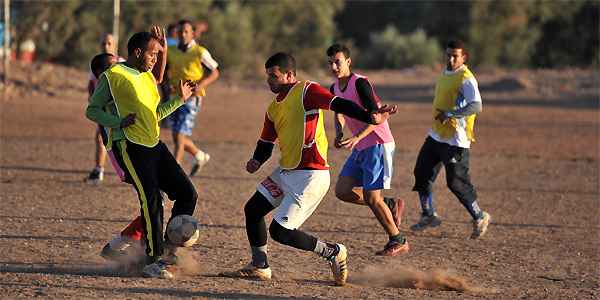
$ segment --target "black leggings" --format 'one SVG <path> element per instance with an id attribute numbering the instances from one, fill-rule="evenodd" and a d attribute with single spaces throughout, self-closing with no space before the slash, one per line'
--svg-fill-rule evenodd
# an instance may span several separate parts
<path id="1" fill-rule="evenodd" d="M 260 192 L 256 191 L 254 195 L 249 199 L 244 208 L 246 220 L 246 229 L 249 242 L 251 246 L 256 247 L 266 246 L 267 242 L 267 231 L 264 217 L 275 208 Z M 312 251 L 316 248 L 317 238 L 297 229 L 291 230 L 280 225 L 277 221 L 273 220 L 270 225 L 269 230 L 271 237 L 276 241 L 282 244 L 306 251 Z"/>

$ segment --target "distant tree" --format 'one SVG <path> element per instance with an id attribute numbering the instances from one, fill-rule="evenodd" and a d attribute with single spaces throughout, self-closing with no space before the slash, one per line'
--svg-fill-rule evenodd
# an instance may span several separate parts
<path id="1" fill-rule="evenodd" d="M 436 39 L 428 37 L 423 29 L 418 29 L 413 33 L 405 35 L 400 34 L 394 26 L 390 25 L 383 32 L 371 34 L 370 45 L 365 51 L 365 66 L 371 68 L 402 68 L 417 65 L 430 65 L 434 64 L 440 60 L 442 52 Z"/>
<path id="2" fill-rule="evenodd" d="M 253 18 L 253 11 L 248 7 L 243 6 L 239 1 L 229 1 L 212 9 L 210 15 L 210 29 L 203 38 L 204 42 L 209 49 L 211 53 L 220 64 L 220 68 L 226 70 L 225 74 L 231 77 L 238 77 L 251 74 L 255 71 L 256 62 L 258 61 L 254 44 L 255 34 L 252 24 Z"/>
<path id="3" fill-rule="evenodd" d="M 596 1 L 584 1 L 586 2 L 568 3 L 562 3 L 563 5 L 556 5 L 555 16 L 543 24 L 542 29 L 542 36 L 535 45 L 535 51 L 532 60 L 533 66 L 548 67 L 575 66 L 581 66 L 598 65 L 600 57 L 600 43 L 599 38 L 600 34 L 599 30 L 600 22 L 599 14 L 600 10 L 600 2 Z"/>

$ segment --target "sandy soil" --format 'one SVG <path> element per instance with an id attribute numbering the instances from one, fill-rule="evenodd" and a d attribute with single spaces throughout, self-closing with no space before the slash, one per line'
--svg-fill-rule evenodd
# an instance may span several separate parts
<path id="1" fill-rule="evenodd" d="M 383 99 L 399 105 L 401 111 L 390 121 L 396 140 L 394 190 L 387 193 L 407 200 L 403 228 L 413 249 L 402 257 L 386 258 L 373 256 L 388 239 L 368 208 L 339 202 L 331 190 L 303 229 L 325 239 L 342 242 L 349 247 L 350 282 L 347 287 L 333 287 L 328 265 L 314 255 L 270 243 L 270 262 L 276 278 L 269 283 L 216 277 L 218 273 L 240 267 L 250 259 L 244 228 L 243 205 L 258 183 L 275 165 L 277 155 L 255 175 L 245 173 L 244 164 L 250 156 L 261 127 L 265 108 L 271 96 L 264 83 L 234 83 L 223 80 L 211 88 L 193 137 L 213 158 L 194 182 L 201 196 L 195 215 L 202 224 L 201 239 L 188 253 L 195 259 L 194 271 L 173 280 L 146 279 L 117 270 L 98 256 L 101 247 L 139 211 L 135 193 L 131 187 L 120 183 L 111 169 L 101 186 L 89 186 L 81 181 L 93 166 L 93 124 L 85 119 L 87 73 L 52 65 L 21 66 L 13 63 L 11 83 L 0 104 L 0 293 L 3 299 L 40 297 L 85 299 L 184 298 L 263 299 L 311 298 L 324 299 L 402 299 L 600 299 L 600 288 L 599 115 L 599 73 L 588 70 L 551 70 L 531 71 L 477 70 L 485 107 L 477 122 L 477 143 L 472 146 L 471 170 L 481 206 L 494 217 L 488 235 L 476 242 L 468 239 L 472 227 L 467 213 L 447 189 L 442 175 L 435 186 L 435 199 L 443 224 L 434 230 L 413 234 L 407 229 L 420 215 L 416 196 L 412 191 L 414 160 L 427 132 L 435 71 L 426 69 L 368 72 Z M 466 291 L 428 290 L 440 286 L 405 284 L 415 278 L 432 279 L 441 277 L 459 281 L 470 288 Z M 332 187 L 348 152 L 331 148 L 330 153 Z M 169 131 L 161 134 L 171 147 Z M 332 113 L 327 113 L 329 130 Z"/>

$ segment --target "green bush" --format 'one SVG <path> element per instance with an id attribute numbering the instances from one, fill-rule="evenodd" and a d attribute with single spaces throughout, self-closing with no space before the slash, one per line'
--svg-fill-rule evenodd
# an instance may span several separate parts
<path id="1" fill-rule="evenodd" d="M 442 52 L 436 39 L 428 37 L 423 29 L 418 29 L 412 33 L 405 35 L 400 34 L 396 28 L 390 25 L 386 29 L 379 33 L 371 34 L 370 39 L 370 45 L 365 52 L 365 67 L 372 68 L 403 68 L 418 65 L 432 65 L 440 61 Z"/>

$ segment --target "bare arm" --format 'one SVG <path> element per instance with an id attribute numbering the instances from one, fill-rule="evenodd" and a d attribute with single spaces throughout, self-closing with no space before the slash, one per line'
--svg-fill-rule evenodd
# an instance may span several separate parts
<path id="1" fill-rule="evenodd" d="M 161 47 L 162 47 L 162 51 L 160 51 L 157 61 L 152 71 L 158 85 L 163 82 L 166 65 L 167 61 L 167 46 L 165 30 L 159 26 L 152 26 L 151 32 L 152 36 L 158 40 Z"/>

